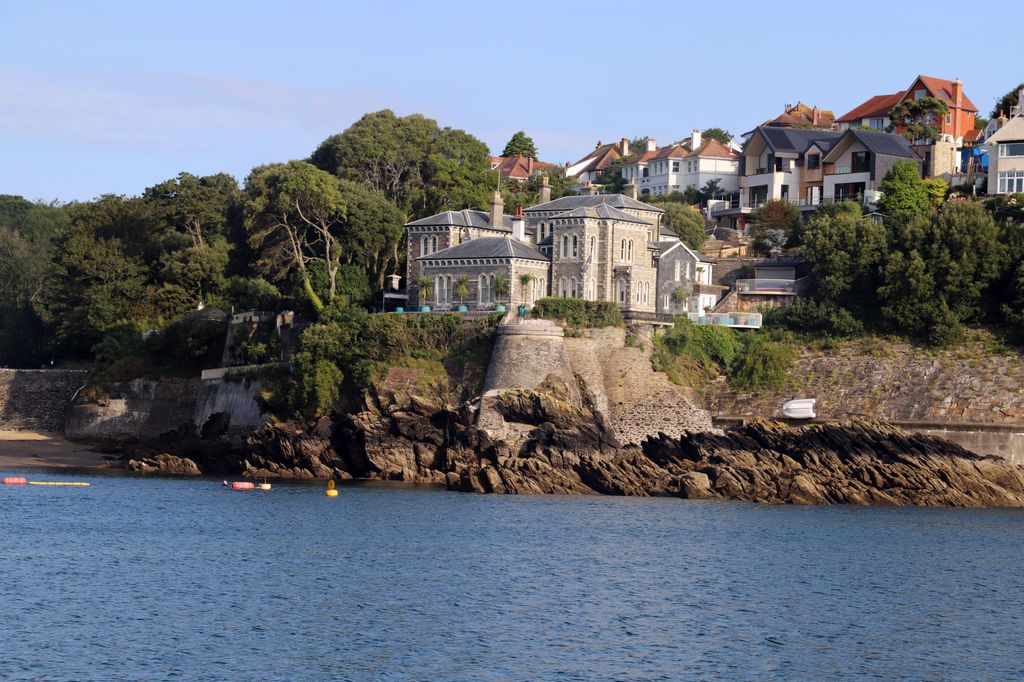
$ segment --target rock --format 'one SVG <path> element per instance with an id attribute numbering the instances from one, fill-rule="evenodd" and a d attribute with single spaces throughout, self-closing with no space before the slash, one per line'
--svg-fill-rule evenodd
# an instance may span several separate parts
<path id="1" fill-rule="evenodd" d="M 680 490 L 681 496 L 690 499 L 706 499 L 715 497 L 711 487 L 711 482 L 707 474 L 697 471 L 689 472 L 680 477 Z"/>
<path id="2" fill-rule="evenodd" d="M 157 473 L 166 475 L 197 476 L 202 473 L 195 462 L 189 459 L 166 453 L 162 453 L 150 458 L 136 459 L 129 459 L 126 463 L 126 469 L 131 472 L 144 474 Z"/>

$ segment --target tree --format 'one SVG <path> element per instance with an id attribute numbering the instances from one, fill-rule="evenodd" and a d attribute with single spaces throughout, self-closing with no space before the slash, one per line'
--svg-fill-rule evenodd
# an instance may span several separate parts
<path id="1" fill-rule="evenodd" d="M 204 177 L 198 177 L 188 173 L 181 173 L 175 178 L 146 189 L 142 198 L 154 205 L 156 216 L 176 230 L 186 234 L 190 237 L 193 246 L 202 246 L 211 235 L 227 236 L 228 232 L 229 211 L 242 197 L 235 178 L 223 173 Z"/>
<path id="2" fill-rule="evenodd" d="M 497 173 L 490 169 L 490 152 L 483 142 L 463 131 L 447 128 L 440 132 L 432 142 L 424 164 L 423 176 L 425 189 L 422 203 L 413 209 L 425 216 L 448 210 L 460 210 L 466 208 L 484 209 L 498 181 Z"/>
<path id="3" fill-rule="evenodd" d="M 537 151 L 533 140 L 524 131 L 520 130 L 514 134 L 504 148 L 502 156 L 506 157 L 519 155 L 535 159 L 537 158 Z"/>
<path id="4" fill-rule="evenodd" d="M 508 295 L 509 291 L 509 280 L 504 276 L 499 274 L 495 277 L 493 285 L 493 290 L 499 302 L 502 297 Z"/>
<path id="5" fill-rule="evenodd" d="M 750 217 L 754 249 L 761 254 L 769 255 L 782 249 L 797 232 L 800 222 L 800 209 L 783 199 L 774 199 L 767 202 L 753 212 Z"/>
<path id="6" fill-rule="evenodd" d="M 455 280 L 453 292 L 459 299 L 460 306 L 464 304 L 464 298 L 470 293 L 470 279 L 468 275 L 463 274 L 458 276 Z"/>
<path id="7" fill-rule="evenodd" d="M 702 246 L 706 238 L 705 220 L 703 215 L 689 206 L 678 202 L 672 202 L 661 205 L 665 212 L 662 219 L 662 224 L 676 234 L 689 247 L 696 250 Z"/>
<path id="8" fill-rule="evenodd" d="M 308 265 L 313 259 L 321 259 L 327 271 L 329 281 L 328 300 L 333 299 L 336 287 L 336 277 L 342 255 L 337 236 L 337 226 L 348 210 L 337 179 L 305 162 L 293 161 L 286 164 L 277 164 L 256 168 L 246 181 L 246 223 L 252 245 L 261 249 L 261 259 L 258 268 L 281 279 L 289 272 L 297 272 L 303 290 L 317 311 L 323 310 L 324 303 L 312 286 Z"/>
<path id="9" fill-rule="evenodd" d="M 724 145 L 728 146 L 732 139 L 732 135 L 724 129 L 719 127 L 713 127 L 705 130 L 701 133 L 702 139 L 712 139 L 717 141 Z"/>
<path id="10" fill-rule="evenodd" d="M 928 190 L 922 181 L 918 167 L 913 161 L 899 161 L 890 170 L 879 186 L 882 194 L 878 201 L 879 208 L 888 215 L 894 217 L 904 217 L 916 215 L 927 215 L 932 210 Z"/>
<path id="11" fill-rule="evenodd" d="M 719 198 L 725 195 L 726 191 L 720 187 L 721 179 L 713 179 L 708 181 L 700 191 L 699 193 L 701 204 L 706 203 L 707 201 Z"/>
<path id="12" fill-rule="evenodd" d="M 929 199 L 932 208 L 937 209 L 941 207 L 945 200 L 950 188 L 948 183 L 938 178 L 927 178 L 922 181 Z"/>
<path id="13" fill-rule="evenodd" d="M 990 117 L 995 118 L 1001 114 L 1005 116 L 1009 116 L 1011 108 L 1020 104 L 1018 100 L 1019 96 L 1019 91 L 1024 88 L 1024 82 L 1022 82 L 999 98 L 996 103 L 991 112 Z"/>
<path id="14" fill-rule="evenodd" d="M 434 281 L 430 277 L 422 276 L 417 280 L 416 287 L 418 294 L 420 305 L 427 305 L 433 292 Z"/>
<path id="15" fill-rule="evenodd" d="M 922 140 L 938 140 L 941 136 L 941 125 L 936 125 L 949 111 L 949 106 L 943 101 L 934 97 L 925 97 L 920 99 L 903 101 L 889 112 L 890 124 L 886 130 L 891 133 L 899 131 L 904 137 L 911 141 Z"/>
<path id="16" fill-rule="evenodd" d="M 942 298 L 935 295 L 935 282 L 929 273 L 921 255 L 916 250 L 907 255 L 899 251 L 891 254 L 882 274 L 883 283 L 878 292 L 882 317 L 891 331 L 918 339 L 937 346 L 949 345 L 962 335 L 962 328 Z"/>
<path id="17" fill-rule="evenodd" d="M 524 273 L 520 275 L 520 281 L 522 288 L 523 305 L 527 305 L 527 296 L 529 288 L 535 280 L 535 276 L 530 273 Z M 506 289 L 507 287 L 507 281 L 506 283 Z"/>

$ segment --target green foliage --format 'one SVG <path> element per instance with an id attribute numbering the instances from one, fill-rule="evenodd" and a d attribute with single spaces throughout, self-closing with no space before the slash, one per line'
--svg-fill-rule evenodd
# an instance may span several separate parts
<path id="1" fill-rule="evenodd" d="M 713 139 L 724 145 L 728 146 L 731 141 L 732 137 L 728 131 L 719 127 L 713 127 L 704 130 L 701 134 L 702 139 Z"/>
<path id="2" fill-rule="evenodd" d="M 911 161 L 898 161 L 892 168 L 879 185 L 882 195 L 878 201 L 881 211 L 892 217 L 904 217 L 918 215 L 928 215 L 931 211 L 931 203 L 928 189 L 923 182 L 917 164 Z"/>
<path id="3" fill-rule="evenodd" d="M 902 127 L 902 135 L 910 141 L 925 140 L 938 140 L 941 136 L 941 126 L 936 123 L 941 121 L 949 111 L 949 107 L 943 100 L 933 97 L 907 100 L 894 107 L 889 113 L 889 117 L 892 122 L 886 129 L 891 133 Z"/>
<path id="4" fill-rule="evenodd" d="M 535 159 L 537 158 L 537 151 L 533 140 L 524 131 L 520 130 L 514 134 L 504 148 L 501 155 L 506 157 L 519 155 Z"/>
<path id="5" fill-rule="evenodd" d="M 999 98 L 993 108 L 990 115 L 991 118 L 996 118 L 1000 115 L 1009 116 L 1011 108 L 1019 104 L 1019 91 L 1024 88 L 1024 82 L 1022 82 Z"/>
<path id="6" fill-rule="evenodd" d="M 785 383 L 796 354 L 791 345 L 771 339 L 765 332 L 740 331 L 711 325 L 694 325 L 685 315 L 676 318 L 673 328 L 655 339 L 653 361 L 655 369 L 665 372 L 673 382 L 684 385 L 699 384 L 723 373 L 727 375 L 729 385 L 736 391 L 754 392 L 780 387 Z"/>
<path id="7" fill-rule="evenodd" d="M 769 201 L 751 213 L 750 219 L 754 250 L 764 255 L 770 255 L 783 249 L 787 243 L 798 236 L 798 231 L 800 224 L 800 209 L 783 199 Z"/>
<path id="8" fill-rule="evenodd" d="M 588 301 L 580 299 L 553 297 L 545 297 L 536 302 L 533 314 L 538 317 L 560 321 L 571 327 L 578 328 L 599 328 L 613 326 L 624 326 L 624 321 L 621 310 L 615 303 L 608 301 Z"/>
<path id="9" fill-rule="evenodd" d="M 675 202 L 661 204 L 665 212 L 662 221 L 663 225 L 673 231 L 689 247 L 696 250 L 702 246 L 706 238 L 705 222 L 704 217 L 701 213 L 691 208 L 687 205 Z"/>
<path id="10" fill-rule="evenodd" d="M 950 188 L 949 184 L 938 178 L 927 178 L 922 181 L 926 191 L 932 208 L 937 209 L 941 207 L 945 200 L 949 192 Z"/>
<path id="11" fill-rule="evenodd" d="M 470 276 L 463 274 L 456 277 L 454 284 L 453 293 L 459 299 L 460 305 L 463 304 L 465 297 L 469 295 L 470 291 Z"/>
<path id="12" fill-rule="evenodd" d="M 227 280 L 225 291 L 225 309 L 232 308 L 236 311 L 257 310 L 277 311 L 281 293 L 277 287 L 261 278 L 233 277 Z"/>
<path id="13" fill-rule="evenodd" d="M 846 309 L 829 302 L 819 302 L 812 300 L 798 300 L 792 305 L 785 308 L 768 311 L 764 320 L 766 327 L 781 327 L 800 333 L 824 337 L 852 337 L 862 335 L 865 326 Z"/>

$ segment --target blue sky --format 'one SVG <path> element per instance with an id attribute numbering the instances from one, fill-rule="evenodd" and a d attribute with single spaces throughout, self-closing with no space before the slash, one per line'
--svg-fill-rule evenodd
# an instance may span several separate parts
<path id="1" fill-rule="evenodd" d="M 986 116 L 995 99 L 1024 79 L 1024 62 L 1012 38 L 989 44 L 999 17 L 988 16 L 979 30 L 968 28 L 972 16 L 963 2 L 891 2 L 868 11 L 826 3 L 785 3 L 782 11 L 761 2 L 563 2 L 302 2 L 63 2 L 0 0 L 0 192 L 36 199 L 86 200 L 104 193 L 134 194 L 181 171 L 203 174 L 225 171 L 242 180 L 255 164 L 307 157 L 322 139 L 344 129 L 365 112 L 389 107 L 401 115 L 419 112 L 478 136 L 497 154 L 514 131 L 523 129 L 536 140 L 542 160 L 562 163 L 582 157 L 596 142 L 650 134 L 663 143 L 686 136 L 693 127 L 720 126 L 738 134 L 781 112 L 784 104 L 799 100 L 843 113 L 870 96 L 905 89 L 918 73 L 964 81 L 967 94 Z"/>

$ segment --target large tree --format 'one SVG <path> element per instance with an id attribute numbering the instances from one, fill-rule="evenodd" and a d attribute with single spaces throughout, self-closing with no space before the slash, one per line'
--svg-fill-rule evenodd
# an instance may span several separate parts
<path id="1" fill-rule="evenodd" d="M 664 226 L 676 233 L 683 242 L 692 249 L 699 249 L 703 244 L 706 238 L 705 220 L 703 215 L 689 206 L 678 202 L 668 202 L 659 205 L 664 209 L 663 222 Z"/>
<path id="2" fill-rule="evenodd" d="M 731 134 L 725 129 L 718 127 L 714 127 L 704 130 L 701 134 L 703 139 L 713 139 L 724 145 L 728 146 L 732 139 Z"/>
<path id="3" fill-rule="evenodd" d="M 537 158 L 537 152 L 536 147 L 532 138 L 526 135 L 524 131 L 520 130 L 513 135 L 502 151 L 502 156 L 506 157 L 519 155 L 535 159 Z"/>
<path id="4" fill-rule="evenodd" d="M 938 140 L 941 136 L 941 120 L 949 111 L 949 107 L 943 100 L 932 97 L 924 97 L 919 99 L 903 101 L 889 112 L 890 124 L 887 129 L 890 132 L 900 131 L 903 136 L 911 141 L 922 140 Z"/>

